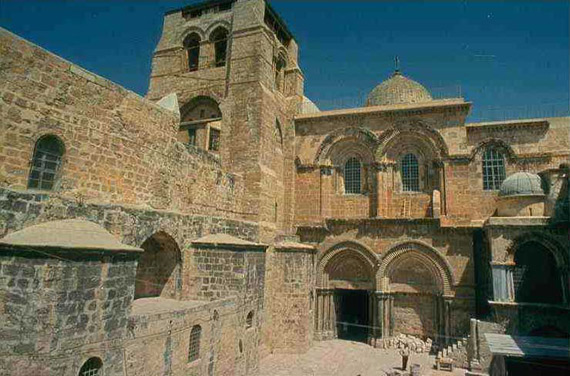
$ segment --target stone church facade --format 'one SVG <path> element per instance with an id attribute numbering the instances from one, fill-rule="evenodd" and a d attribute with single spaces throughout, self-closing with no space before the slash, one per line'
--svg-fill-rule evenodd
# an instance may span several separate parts
<path id="1" fill-rule="evenodd" d="M 393 346 L 393 338 L 403 333 L 425 341 L 437 351 L 463 338 L 471 338 L 471 349 L 459 365 L 488 368 L 490 360 L 481 349 L 484 330 L 513 334 L 567 337 L 570 330 L 568 175 L 570 171 L 570 117 L 466 123 L 472 104 L 462 98 L 433 99 L 428 89 L 397 70 L 370 92 L 365 107 L 321 112 L 305 95 L 296 41 L 279 15 L 263 0 L 219 0 L 174 10 L 165 15 L 162 35 L 153 55 L 149 90 L 145 99 L 1 29 L 0 34 L 0 335 L 0 368 L 12 375 L 256 375 L 260 359 L 273 352 L 305 353 L 314 342 L 335 338 L 357 339 L 379 347 Z"/>

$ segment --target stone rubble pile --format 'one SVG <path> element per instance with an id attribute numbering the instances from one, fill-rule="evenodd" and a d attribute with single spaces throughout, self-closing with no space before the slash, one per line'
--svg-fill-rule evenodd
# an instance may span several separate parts
<path id="1" fill-rule="evenodd" d="M 429 353 L 432 348 L 433 342 L 432 338 L 428 338 L 424 341 L 420 338 L 409 335 L 403 334 L 399 334 L 398 336 L 387 339 L 384 340 L 384 348 L 388 348 L 403 349 L 407 343 L 409 349 L 411 353 Z"/>

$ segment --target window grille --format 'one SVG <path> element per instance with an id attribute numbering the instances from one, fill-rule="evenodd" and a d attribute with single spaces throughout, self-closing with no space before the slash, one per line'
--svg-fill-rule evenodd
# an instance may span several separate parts
<path id="1" fill-rule="evenodd" d="M 199 325 L 193 326 L 190 335 L 189 348 L 188 359 L 188 363 L 199 359 L 200 351 L 201 328 Z"/>
<path id="2" fill-rule="evenodd" d="M 28 188 L 32 189 L 53 190 L 55 183 L 61 163 L 64 150 L 63 143 L 55 136 L 50 135 L 40 138 L 37 142 L 33 157 L 32 164 L 28 181 Z"/>
<path id="3" fill-rule="evenodd" d="M 498 190 L 505 179 L 505 167 L 504 158 L 503 154 L 499 151 L 493 148 L 488 148 L 483 155 L 482 163 L 483 175 L 483 190 Z"/>
<path id="4" fill-rule="evenodd" d="M 254 312 L 252 311 L 250 311 L 247 316 L 246 321 L 246 328 L 251 328 L 253 325 L 253 320 Z"/>
<path id="5" fill-rule="evenodd" d="M 402 186 L 404 192 L 419 192 L 419 169 L 417 157 L 413 154 L 406 154 L 401 161 L 401 168 Z"/>
<path id="6" fill-rule="evenodd" d="M 200 37 L 194 33 L 185 38 L 184 42 L 184 46 L 187 51 L 188 63 L 189 70 L 192 71 L 198 70 L 199 65 L 200 45 Z"/>
<path id="7" fill-rule="evenodd" d="M 209 146 L 209 150 L 212 151 L 219 151 L 220 143 L 220 131 L 216 129 L 210 128 Z"/>
<path id="8" fill-rule="evenodd" d="M 102 374 L 102 363 L 101 359 L 97 358 L 98 357 L 94 357 L 89 359 L 84 363 L 79 372 L 79 376 L 101 376 Z"/>
<path id="9" fill-rule="evenodd" d="M 361 194 L 361 164 L 358 158 L 353 157 L 348 160 L 345 164 L 344 171 L 344 186 L 346 194 Z"/>

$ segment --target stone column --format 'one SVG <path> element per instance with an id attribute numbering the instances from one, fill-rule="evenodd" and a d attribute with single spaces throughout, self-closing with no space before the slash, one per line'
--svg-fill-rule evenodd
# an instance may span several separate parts
<path id="1" fill-rule="evenodd" d="M 451 342 L 451 338 L 450 338 L 452 334 L 451 331 L 451 313 L 452 315 L 451 303 L 453 298 L 449 296 L 443 296 L 444 310 L 444 335 L 445 337 L 444 342 L 447 346 Z"/>
<path id="2" fill-rule="evenodd" d="M 319 211 L 319 215 L 322 217 L 326 217 L 330 216 L 330 208 L 329 210 L 330 202 L 330 195 L 334 188 L 332 182 L 333 172 L 334 170 L 332 166 L 320 166 L 320 189 L 319 196 L 320 194 Z"/>

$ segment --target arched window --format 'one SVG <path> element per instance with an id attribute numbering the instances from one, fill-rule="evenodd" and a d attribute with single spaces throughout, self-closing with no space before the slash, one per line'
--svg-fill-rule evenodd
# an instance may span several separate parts
<path id="1" fill-rule="evenodd" d="M 275 89 L 281 92 L 283 91 L 284 71 L 285 66 L 286 68 L 286 61 L 284 57 L 283 56 L 279 56 L 276 62 L 275 71 L 275 82 L 274 80 Z"/>
<path id="2" fill-rule="evenodd" d="M 348 159 L 344 167 L 344 185 L 346 194 L 361 194 L 361 163 L 359 159 L 355 157 L 351 157 L 353 158 Z"/>
<path id="3" fill-rule="evenodd" d="M 199 66 L 200 46 L 200 38 L 198 34 L 192 33 L 185 38 L 183 43 L 184 47 L 187 52 L 187 55 L 189 71 L 194 71 L 198 70 Z"/>
<path id="4" fill-rule="evenodd" d="M 279 120 L 276 120 L 275 124 L 274 135 L 275 140 L 277 144 L 277 146 L 281 148 L 283 144 L 283 138 L 282 129 Z"/>
<path id="5" fill-rule="evenodd" d="M 96 357 L 92 357 L 85 362 L 81 368 L 79 372 L 79 376 L 101 376 L 102 374 L 102 366 L 103 364 L 100 358 Z"/>
<path id="6" fill-rule="evenodd" d="M 246 329 L 251 328 L 253 325 L 254 312 L 252 311 L 250 311 L 247 316 L 246 319 Z"/>
<path id="7" fill-rule="evenodd" d="M 554 256 L 549 250 L 539 243 L 533 242 L 528 242 L 520 247 L 516 252 L 514 258 L 515 266 L 513 272 L 513 280 L 515 292 L 515 301 L 520 302 L 525 302 L 555 304 L 562 304 L 563 298 L 561 279 Z"/>
<path id="8" fill-rule="evenodd" d="M 57 180 L 64 152 L 64 144 L 59 138 L 53 135 L 47 135 L 42 137 L 37 141 L 33 157 L 32 164 L 28 181 L 28 189 L 52 190 Z"/>
<path id="9" fill-rule="evenodd" d="M 420 190 L 419 179 L 419 169 L 418 160 L 415 155 L 410 153 L 404 156 L 401 161 L 401 167 L 402 189 L 405 192 L 417 192 Z"/>
<path id="10" fill-rule="evenodd" d="M 189 345 L 188 362 L 192 362 L 199 359 L 200 353 L 201 325 L 194 325 L 191 330 Z"/>
<path id="11" fill-rule="evenodd" d="M 498 150 L 494 148 L 487 148 L 484 153 L 482 160 L 483 182 L 483 190 L 498 190 L 505 179 L 505 168 L 504 155 Z"/>
<path id="12" fill-rule="evenodd" d="M 214 62 L 216 67 L 220 67 L 225 65 L 226 61 L 227 43 L 228 35 L 228 31 L 220 26 L 213 32 L 211 36 L 211 40 L 214 44 L 215 62 Z"/>

